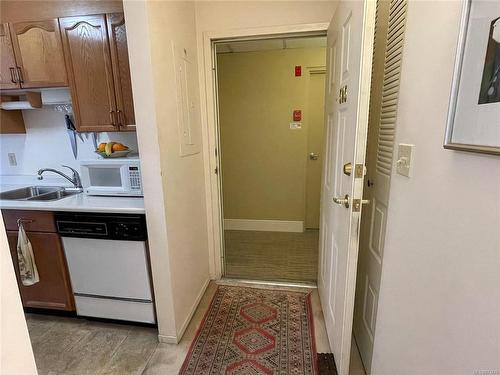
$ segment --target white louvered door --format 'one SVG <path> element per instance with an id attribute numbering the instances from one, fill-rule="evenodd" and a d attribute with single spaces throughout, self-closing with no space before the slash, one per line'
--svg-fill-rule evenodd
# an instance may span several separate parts
<path id="1" fill-rule="evenodd" d="M 377 5 L 376 28 L 369 123 L 367 159 L 367 175 L 365 179 L 364 198 L 371 201 L 369 208 L 363 212 L 360 242 L 354 320 L 354 334 L 367 374 L 370 374 L 377 313 L 386 225 L 389 200 L 389 189 L 393 163 L 394 145 L 400 75 L 407 5 L 406 0 L 393 0 L 389 1 L 378 1 Z"/>
<path id="2" fill-rule="evenodd" d="M 318 286 L 328 337 L 339 375 L 348 375 L 352 332 L 360 218 L 360 207 L 355 205 L 354 199 L 361 200 L 363 187 L 363 176 L 356 177 L 354 173 L 346 173 L 343 168 L 347 163 L 363 165 L 365 160 L 373 38 L 375 15 L 375 4 L 373 0 L 364 1 L 340 1 L 328 31 L 327 41 L 328 55 L 327 72 L 328 80 L 325 97 L 325 140 L 320 222 L 320 252 Z"/>

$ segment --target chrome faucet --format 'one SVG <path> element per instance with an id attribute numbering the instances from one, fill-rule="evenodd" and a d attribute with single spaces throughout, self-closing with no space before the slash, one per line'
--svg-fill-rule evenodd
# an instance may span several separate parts
<path id="1" fill-rule="evenodd" d="M 45 168 L 38 170 L 38 180 L 42 180 L 43 178 L 42 174 L 45 172 L 52 172 L 58 174 L 63 177 L 65 178 L 73 184 L 75 189 L 82 190 L 84 190 L 83 189 L 79 173 L 74 169 L 71 167 L 64 165 L 61 166 L 68 168 L 73 172 L 73 176 L 71 177 L 55 169 L 49 168 Z"/>

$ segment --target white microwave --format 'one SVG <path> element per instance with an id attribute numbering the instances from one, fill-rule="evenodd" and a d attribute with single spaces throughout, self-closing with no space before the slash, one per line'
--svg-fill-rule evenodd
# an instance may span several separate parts
<path id="1" fill-rule="evenodd" d="M 127 158 L 120 159 L 87 160 L 80 162 L 81 170 L 81 177 L 84 193 L 91 195 L 120 196 L 143 196 L 139 159 Z"/>

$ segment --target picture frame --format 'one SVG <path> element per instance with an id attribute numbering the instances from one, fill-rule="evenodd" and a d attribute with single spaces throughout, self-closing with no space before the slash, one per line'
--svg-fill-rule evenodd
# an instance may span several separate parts
<path id="1" fill-rule="evenodd" d="M 444 145 L 445 149 L 500 155 L 500 2 L 493 2 L 466 0 L 463 6 L 461 23 L 451 91 Z"/>

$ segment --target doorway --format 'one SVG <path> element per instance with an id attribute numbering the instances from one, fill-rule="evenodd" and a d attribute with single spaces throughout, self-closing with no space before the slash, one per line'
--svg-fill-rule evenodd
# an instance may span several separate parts
<path id="1" fill-rule="evenodd" d="M 366 142 L 375 14 L 375 2 L 365 1 L 361 2 L 340 2 L 331 22 L 320 26 L 323 35 L 327 29 L 327 81 L 325 91 L 325 159 L 322 177 L 319 253 L 319 265 L 317 285 L 331 348 L 334 354 L 338 372 L 343 375 L 348 373 L 354 303 L 361 206 L 365 203 L 362 199 Z M 223 242 L 225 204 L 223 197 L 224 169 L 218 159 L 224 157 L 219 141 L 221 133 L 216 125 L 219 121 L 217 80 L 218 76 L 214 46 L 220 38 L 239 37 L 251 37 L 256 30 L 244 30 L 231 33 L 212 33 L 204 35 L 205 80 L 208 87 L 212 87 L 214 91 L 207 90 L 207 111 L 208 133 L 205 141 L 209 165 L 216 173 L 207 179 L 210 195 L 208 202 L 212 232 L 211 269 L 215 277 L 221 277 L 225 254 Z M 318 25 L 305 25 L 291 31 L 289 27 L 263 28 L 257 31 L 264 39 L 274 34 L 317 30 Z M 295 184 L 285 188 L 294 189 Z M 282 146 L 277 144 L 276 149 Z"/>
<path id="2" fill-rule="evenodd" d="M 314 35 L 238 41 L 226 41 L 216 44 L 216 74 L 217 80 L 219 152 L 219 172 L 222 196 L 223 239 L 224 251 L 223 264 L 225 277 L 230 278 L 279 282 L 316 284 L 317 278 L 320 192 L 321 186 L 326 50 L 326 35 Z"/>

